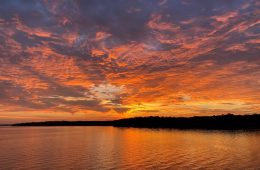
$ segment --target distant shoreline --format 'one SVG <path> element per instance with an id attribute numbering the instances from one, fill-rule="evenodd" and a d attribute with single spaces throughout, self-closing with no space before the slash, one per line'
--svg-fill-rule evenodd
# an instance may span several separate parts
<path id="1" fill-rule="evenodd" d="M 260 129 L 260 114 L 245 115 L 241 115 L 225 114 L 227 115 L 211 116 L 205 116 L 183 117 L 140 117 L 123 119 L 108 121 L 56 121 L 38 122 L 34 122 L 13 124 L 12 126 L 103 126 L 126 127 L 150 128 L 164 128 L 187 129 L 192 129 L 225 130 L 241 130 Z"/>

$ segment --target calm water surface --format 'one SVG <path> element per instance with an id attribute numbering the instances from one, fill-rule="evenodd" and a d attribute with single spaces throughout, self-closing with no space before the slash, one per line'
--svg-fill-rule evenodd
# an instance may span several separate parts
<path id="1" fill-rule="evenodd" d="M 187 130 L 162 130 L 130 128 L 100 127 L 0 127 L 0 169 L 23 169 L 27 170 L 38 169 L 53 169 L 57 170 L 74 169 L 168 169 L 259 169 L 260 165 L 260 131 L 249 132 L 239 131 L 234 132 L 230 131 L 209 131 Z"/>

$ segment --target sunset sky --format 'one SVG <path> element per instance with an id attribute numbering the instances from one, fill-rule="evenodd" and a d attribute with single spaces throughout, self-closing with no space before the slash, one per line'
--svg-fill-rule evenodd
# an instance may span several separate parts
<path id="1" fill-rule="evenodd" d="M 140 0 L 34 0 L 2 0 L 0 4 L 0 123 L 6 123 L 53 120 L 107 120 L 140 116 L 179 116 L 212 115 L 229 113 L 240 114 L 260 113 L 260 1 L 256 0 Z"/>

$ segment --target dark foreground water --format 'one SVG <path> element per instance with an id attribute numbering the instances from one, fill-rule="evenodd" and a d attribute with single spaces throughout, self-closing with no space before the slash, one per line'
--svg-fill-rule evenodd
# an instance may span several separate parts
<path id="1" fill-rule="evenodd" d="M 223 131 L 171 130 L 161 129 L 157 130 L 151 129 L 125 128 L 105 127 L 0 127 L 0 169 L 23 169 L 27 170 L 38 169 L 52 169 L 56 170 L 75 169 L 175 169 L 260 169 L 260 131 L 251 132 L 235 131 Z"/>

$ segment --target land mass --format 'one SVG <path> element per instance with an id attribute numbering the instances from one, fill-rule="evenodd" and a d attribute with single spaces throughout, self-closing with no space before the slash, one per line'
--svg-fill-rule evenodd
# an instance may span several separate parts
<path id="1" fill-rule="evenodd" d="M 166 128 L 189 129 L 217 129 L 230 130 L 243 129 L 247 130 L 252 129 L 260 129 L 260 114 L 245 115 L 241 115 L 225 114 L 227 115 L 209 116 L 205 116 L 183 117 L 139 117 L 123 119 L 108 121 L 56 121 L 38 122 L 22 123 L 12 125 L 14 126 L 105 126 L 124 127 L 128 127 L 151 128 Z"/>

